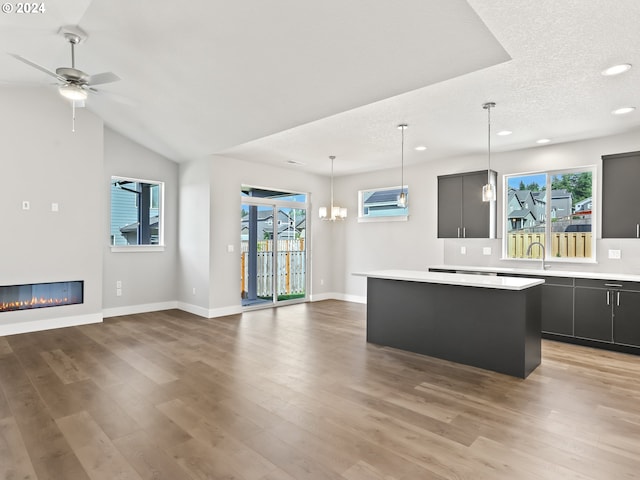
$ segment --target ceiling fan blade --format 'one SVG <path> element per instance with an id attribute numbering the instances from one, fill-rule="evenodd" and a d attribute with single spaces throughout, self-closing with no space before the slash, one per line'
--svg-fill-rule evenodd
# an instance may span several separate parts
<path id="1" fill-rule="evenodd" d="M 91 75 L 88 84 L 92 86 L 97 85 L 115 82 L 121 79 L 115 74 L 111 72 L 104 72 L 95 75 Z"/>
<path id="2" fill-rule="evenodd" d="M 18 60 L 51 76 L 62 82 L 66 82 L 65 78 L 60 76 L 54 72 L 47 69 L 27 59 L 16 54 L 8 53 L 13 57 Z"/>

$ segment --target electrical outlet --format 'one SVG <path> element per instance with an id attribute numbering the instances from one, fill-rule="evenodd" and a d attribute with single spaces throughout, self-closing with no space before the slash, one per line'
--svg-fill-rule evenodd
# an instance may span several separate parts
<path id="1" fill-rule="evenodd" d="M 467 251 L 466 252 L 466 248 L 465 246 L 461 246 L 460 249 L 460 254 L 462 255 L 466 255 Z"/>
<path id="2" fill-rule="evenodd" d="M 491 255 L 492 251 L 491 247 L 483 247 L 483 255 Z"/>
<path id="3" fill-rule="evenodd" d="M 621 259 L 621 250 L 609 249 L 608 252 L 608 258 L 611 259 Z"/>
<path id="4" fill-rule="evenodd" d="M 196 295 L 196 289 L 194 286 L 192 290 L 192 295 L 196 296 L 194 295 Z"/>
<path id="5" fill-rule="evenodd" d="M 323 286 L 324 284 L 324 279 L 320 279 L 320 285 Z"/>
<path id="6" fill-rule="evenodd" d="M 118 288 L 117 290 L 116 288 L 116 295 L 119 296 L 117 297 L 122 296 L 122 289 Z"/>
<path id="7" fill-rule="evenodd" d="M 117 282 L 116 280 L 116 287 L 117 289 L 121 289 L 122 287 L 122 281 L 118 280 Z"/>
<path id="8" fill-rule="evenodd" d="M 227 252 L 229 253 L 233 253 L 234 251 L 234 246 L 233 244 L 229 244 L 228 246 L 227 244 Z"/>
<path id="9" fill-rule="evenodd" d="M 59 204 L 57 203 L 52 203 L 51 206 L 51 211 L 54 212 L 58 212 L 59 210 Z"/>

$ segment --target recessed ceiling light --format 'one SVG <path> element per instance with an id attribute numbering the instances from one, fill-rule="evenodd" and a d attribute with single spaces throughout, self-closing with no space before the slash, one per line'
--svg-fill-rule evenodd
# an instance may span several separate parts
<path id="1" fill-rule="evenodd" d="M 631 69 L 632 65 L 630 64 L 618 64 L 620 65 L 615 65 L 608 68 L 602 71 L 601 74 L 605 76 L 611 76 L 618 75 L 622 73 L 626 72 Z"/>
<path id="2" fill-rule="evenodd" d="M 424 151 L 428 148 L 426 146 L 422 145 L 415 147 L 415 150 L 420 151 Z"/>
<path id="3" fill-rule="evenodd" d="M 630 113 L 634 111 L 635 109 L 635 107 L 623 107 L 612 111 L 612 114 L 617 115 L 621 115 Z"/>
<path id="4" fill-rule="evenodd" d="M 512 134 L 514 132 L 507 130 L 503 130 L 499 132 L 498 131 L 497 135 L 502 136 L 507 136 Z"/>
<path id="5" fill-rule="evenodd" d="M 537 139 L 536 143 L 541 144 L 549 143 L 551 140 L 547 138 L 543 138 L 538 140 Z"/>

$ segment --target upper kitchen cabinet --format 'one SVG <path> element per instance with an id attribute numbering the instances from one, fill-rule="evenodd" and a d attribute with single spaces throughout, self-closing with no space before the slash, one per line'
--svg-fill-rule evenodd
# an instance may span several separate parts
<path id="1" fill-rule="evenodd" d="M 496 238 L 496 201 L 482 202 L 482 188 L 487 183 L 488 171 L 481 171 L 442 176 L 438 176 L 438 238 Z M 497 175 L 495 171 L 491 171 L 491 182 L 495 185 Z"/>
<path id="2" fill-rule="evenodd" d="M 637 200 L 638 182 L 640 178 L 640 152 L 625 153 L 602 156 L 603 164 L 603 171 L 602 220 L 602 238 L 640 238 L 640 211 Z"/>

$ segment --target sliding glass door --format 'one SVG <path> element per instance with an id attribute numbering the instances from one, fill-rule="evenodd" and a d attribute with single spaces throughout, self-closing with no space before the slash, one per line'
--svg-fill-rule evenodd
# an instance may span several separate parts
<path id="1" fill-rule="evenodd" d="M 242 204 L 241 209 L 241 284 L 242 306 L 266 305 L 273 303 L 274 269 L 274 252 L 269 238 L 269 228 L 274 210 L 273 206 Z"/>
<path id="2" fill-rule="evenodd" d="M 269 306 L 283 302 L 305 301 L 307 297 L 307 259 L 306 216 L 307 209 L 306 195 L 260 189 L 243 186 L 241 211 L 241 295 L 243 308 Z"/>

